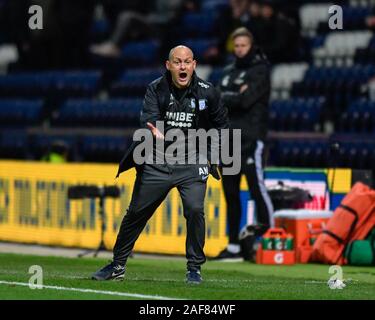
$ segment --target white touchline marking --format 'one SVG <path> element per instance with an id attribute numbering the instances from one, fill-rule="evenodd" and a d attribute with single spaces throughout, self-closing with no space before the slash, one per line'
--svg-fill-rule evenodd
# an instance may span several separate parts
<path id="1" fill-rule="evenodd" d="M 103 294 L 108 295 L 118 296 L 122 296 L 138 298 L 146 299 L 165 300 L 186 300 L 179 298 L 167 297 L 156 295 L 147 295 L 131 293 L 111 291 L 106 291 L 90 289 L 75 288 L 69 287 L 54 286 L 46 285 L 41 285 L 42 288 L 66 291 L 73 291 L 87 293 Z M 0 284 L 15 285 L 28 287 L 29 283 L 6 281 L 4 281 L 0 280 Z"/>

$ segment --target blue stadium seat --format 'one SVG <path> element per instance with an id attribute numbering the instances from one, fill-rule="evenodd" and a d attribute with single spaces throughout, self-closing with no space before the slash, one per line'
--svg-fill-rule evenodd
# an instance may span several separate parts
<path id="1" fill-rule="evenodd" d="M 29 148 L 29 143 L 27 135 L 25 131 L 21 130 L 2 130 L 0 136 L 0 158 L 7 159 L 30 159 Z"/>
<path id="2" fill-rule="evenodd" d="M 276 158 L 275 165 L 286 167 L 294 167 L 317 168 L 322 168 L 327 167 L 327 163 L 329 151 L 329 144 L 327 140 L 317 139 L 314 140 L 310 139 L 300 139 L 296 140 L 292 139 L 284 140 L 279 140 L 279 141 L 276 147 L 269 152 L 277 154 Z"/>
<path id="3" fill-rule="evenodd" d="M 358 133 L 368 133 L 375 132 L 375 102 L 362 98 L 353 101 L 348 108 L 340 117 L 338 128 L 339 132 Z"/>
<path id="4" fill-rule="evenodd" d="M 33 97 L 58 96 L 62 97 L 73 96 L 91 96 L 99 90 L 101 74 L 99 71 L 50 71 L 46 72 L 19 73 L 4 75 L 0 75 L 0 96 L 18 96 Z"/>
<path id="5" fill-rule="evenodd" d="M 94 38 L 95 39 L 102 36 L 102 35 L 106 35 L 108 34 L 110 30 L 110 26 L 108 20 L 106 19 L 101 19 L 99 20 L 97 19 L 93 21 L 90 32 L 93 39 Z"/>
<path id="6" fill-rule="evenodd" d="M 209 48 L 217 46 L 218 41 L 216 39 L 212 38 L 208 38 L 206 39 L 186 39 L 181 41 L 182 44 L 187 46 L 191 48 L 198 63 L 201 63 L 206 61 L 206 59 L 204 55 L 205 53 Z"/>
<path id="7" fill-rule="evenodd" d="M 325 98 L 321 97 L 317 97 L 313 98 L 297 98 L 286 100 L 276 100 L 271 102 L 270 109 L 270 126 L 271 130 L 282 131 L 314 131 L 315 126 L 319 123 L 321 112 L 325 104 Z"/>
<path id="8" fill-rule="evenodd" d="M 215 26 L 217 18 L 217 15 L 215 11 L 205 11 L 197 13 L 188 13 L 183 16 L 180 29 L 184 36 L 189 37 L 196 38 L 194 39 L 207 37 L 213 35 L 215 31 Z"/>
<path id="9" fill-rule="evenodd" d="M 146 68 L 142 69 L 129 69 L 124 72 L 117 81 L 110 85 L 110 95 L 118 97 L 119 96 L 137 96 L 143 98 L 146 91 L 147 85 L 156 79 L 163 75 L 163 71 L 159 68 Z"/>
<path id="10" fill-rule="evenodd" d="M 130 142 L 128 138 L 120 136 L 88 136 L 83 138 L 82 146 L 82 150 L 81 150 L 83 161 L 94 162 L 107 162 L 118 163 L 121 159 L 127 148 Z"/>
<path id="11" fill-rule="evenodd" d="M 229 9 L 229 1 L 227 0 L 202 0 L 201 3 L 201 11 L 204 12 L 219 12 L 223 10 Z"/>
<path id="12" fill-rule="evenodd" d="M 29 125 L 35 125 L 39 124 L 42 119 L 43 100 L 31 100 L 9 99 L 0 99 L 0 125 L 4 127 L 17 127 L 21 126 L 21 127 Z"/>
<path id="13" fill-rule="evenodd" d="M 142 99 L 112 99 L 104 101 L 98 101 L 86 99 L 72 99 L 65 102 L 58 112 L 54 115 L 52 123 L 59 126 L 77 126 L 96 127 L 100 126 L 107 127 L 124 127 L 128 126 L 135 127 L 139 125 L 139 117 L 142 106 Z"/>
<path id="14" fill-rule="evenodd" d="M 145 41 L 138 41 L 130 42 L 126 44 L 122 47 L 122 57 L 124 61 L 130 64 L 135 63 L 138 65 L 142 64 L 143 65 L 151 65 L 155 63 L 159 62 L 159 57 L 160 43 L 155 40 L 149 40 Z"/>

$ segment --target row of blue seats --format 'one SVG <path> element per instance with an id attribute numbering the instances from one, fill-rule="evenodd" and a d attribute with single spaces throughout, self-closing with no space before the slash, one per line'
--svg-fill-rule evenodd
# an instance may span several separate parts
<path id="1" fill-rule="evenodd" d="M 192 13 L 188 13 L 184 15 L 181 21 L 180 29 L 182 34 L 187 37 L 202 38 L 210 36 L 214 36 L 215 32 L 217 29 L 217 25 L 219 16 L 217 11 L 207 10 L 202 10 L 202 12 Z"/>
<path id="2" fill-rule="evenodd" d="M 38 100 L 24 100 L 18 99 L 14 100 L 10 99 L 0 99 L 0 125 L 4 126 L 8 126 L 10 125 L 15 126 L 36 125 L 40 123 L 42 119 L 42 116 L 44 101 L 40 99 Z"/>
<path id="3" fill-rule="evenodd" d="M 163 60 L 167 57 L 160 57 L 160 49 L 161 47 L 160 42 L 154 39 L 144 40 L 129 42 L 122 47 L 121 56 L 116 58 L 103 58 L 92 53 L 92 61 L 96 66 L 101 64 L 105 65 L 111 62 L 118 62 L 119 65 L 126 66 L 142 66 L 159 65 L 161 60 Z M 195 38 L 186 36 L 187 38 L 179 40 L 179 43 L 188 46 L 193 50 L 195 59 L 200 63 L 206 63 L 207 59 L 205 56 L 206 51 L 210 48 L 217 45 L 218 41 L 216 37 L 209 37 Z"/>
<path id="4" fill-rule="evenodd" d="M 63 126 L 124 126 L 128 125 L 133 126 L 137 126 L 140 113 L 143 103 L 143 99 L 135 98 L 127 98 L 125 99 L 111 99 L 103 101 L 91 99 L 69 99 L 64 102 L 60 108 L 53 112 L 51 120 L 52 125 Z M 316 98 L 297 98 L 272 102 L 270 108 L 271 122 L 275 124 L 271 127 L 281 130 L 302 130 L 313 129 L 314 124 L 319 120 L 320 113 L 325 103 L 325 99 L 321 97 Z M 43 100 L 0 100 L 0 123 L 8 126 L 21 124 L 26 125 L 36 124 L 42 120 L 42 114 Z"/>
<path id="5" fill-rule="evenodd" d="M 355 111 L 344 112 L 341 116 L 337 125 L 335 129 L 339 132 L 348 133 L 375 133 L 375 114 L 374 110 L 371 112 L 367 111 L 363 112 Z"/>
<path id="6" fill-rule="evenodd" d="M 0 157 L 10 159 L 20 159 L 39 160 L 50 151 L 54 144 L 58 142 L 65 145 L 68 151 L 68 160 L 73 161 L 106 162 L 119 162 L 130 143 L 129 137 L 119 136 L 87 136 L 65 135 L 55 135 L 33 134 L 29 135 L 24 131 L 3 131 L 0 136 Z"/>
<path id="7" fill-rule="evenodd" d="M 308 110 L 312 110 L 318 113 L 323 108 L 326 101 L 324 97 L 310 97 L 304 98 L 299 97 L 286 100 L 275 100 L 271 102 L 270 107 L 271 111 L 274 111 L 280 113 L 285 112 L 287 113 L 291 111 L 302 110 L 300 111 Z"/>
<path id="8" fill-rule="evenodd" d="M 349 104 L 348 108 L 340 115 L 339 120 L 336 127 L 337 131 L 341 132 L 356 133 L 368 133 L 375 132 L 375 102 L 364 98 L 355 100 Z"/>
<path id="9" fill-rule="evenodd" d="M 367 99 L 362 98 L 354 101 L 350 104 L 346 111 L 341 114 L 340 119 L 337 126 L 337 131 L 341 132 L 356 133 L 375 133 L 375 102 Z"/>
<path id="10" fill-rule="evenodd" d="M 354 7 L 347 4 L 349 3 L 343 3 L 345 4 L 340 6 L 343 10 L 343 30 L 363 30 L 367 28 L 365 21 L 366 17 L 373 15 L 373 8 L 369 5 L 365 7 L 363 6 L 358 6 Z M 333 31 L 332 30 L 327 22 L 328 21 L 322 21 L 318 24 L 317 31 L 318 35 L 325 35 Z M 338 5 L 337 1 L 335 1 L 335 5 Z M 337 11 L 333 12 L 337 14 Z"/>
<path id="11" fill-rule="evenodd" d="M 329 153 L 328 143 L 325 141 L 308 141 L 281 141 L 276 143 L 276 145 L 271 148 L 269 153 L 271 157 L 273 165 L 278 166 L 289 167 L 287 166 L 303 167 L 320 168 L 327 167 L 327 161 Z"/>
<path id="12" fill-rule="evenodd" d="M 351 103 L 348 108 L 348 111 L 352 112 L 356 111 L 361 112 L 375 112 L 375 101 L 373 101 L 363 98 L 356 100 Z"/>
<path id="13" fill-rule="evenodd" d="M 269 125 L 271 130 L 278 131 L 314 131 L 320 120 L 321 112 L 325 104 L 325 98 L 321 97 L 315 98 L 296 98 L 285 100 L 276 100 L 271 102 L 269 117 Z"/>
<path id="14" fill-rule="evenodd" d="M 93 127 L 100 126 L 137 126 L 143 101 L 142 99 L 130 98 L 126 99 L 111 99 L 104 101 L 100 101 L 88 99 L 71 99 L 66 101 L 58 110 L 53 113 L 52 119 L 52 125 L 63 126 L 89 126 Z M 270 106 L 270 126 L 272 130 L 279 131 L 314 131 L 314 127 L 319 121 L 324 108 L 326 99 L 322 97 L 316 98 L 296 98 L 287 100 L 273 101 Z M 0 100 L 0 124 L 3 126 L 38 125 L 42 119 L 43 109 L 43 100 Z M 369 132 L 374 131 L 374 123 L 375 103 L 366 99 L 361 99 L 353 102 L 346 111 L 341 114 L 338 129 L 343 132 Z"/>
<path id="15" fill-rule="evenodd" d="M 147 65 L 153 64 L 159 62 L 159 53 L 161 45 L 159 41 L 151 39 L 152 40 L 139 41 L 129 42 L 125 44 L 122 48 L 122 56 L 121 58 L 130 64 L 134 63 L 138 63 Z"/>
<path id="16" fill-rule="evenodd" d="M 344 80 L 354 80 L 358 81 L 365 82 L 369 79 L 375 75 L 375 65 L 356 65 L 349 67 L 310 67 L 306 72 L 304 76 L 304 80 L 311 81 Z"/>
<path id="17" fill-rule="evenodd" d="M 143 99 L 111 99 L 104 101 L 100 101 L 85 99 L 73 99 L 65 102 L 59 110 L 54 113 L 52 120 L 52 125 L 65 126 L 88 126 L 92 127 L 103 126 L 115 127 L 118 126 L 122 127 L 127 126 L 137 126 L 139 122 L 139 118 L 142 107 Z"/>
<path id="18" fill-rule="evenodd" d="M 293 97 L 308 97 L 321 96 L 325 97 L 327 108 L 323 111 L 331 113 L 335 118 L 352 103 L 351 102 L 364 95 L 361 90 L 362 80 L 345 79 L 337 78 L 339 79 L 323 80 L 322 81 L 316 80 L 304 80 L 301 82 L 295 82 L 292 86 L 291 93 Z"/>
<path id="19" fill-rule="evenodd" d="M 73 96 L 90 96 L 97 92 L 100 86 L 101 75 L 100 71 L 51 71 L 47 72 L 37 72 L 19 73 L 0 75 L 0 96 L 43 96 L 49 94 L 63 94 Z"/>
<path id="20" fill-rule="evenodd" d="M 337 82 L 340 84 L 344 80 L 359 82 L 364 82 L 375 75 L 375 65 L 356 65 L 352 67 L 310 67 L 306 72 L 304 78 L 305 82 L 315 83 L 324 81 L 328 86 Z M 118 80 L 113 83 L 110 90 L 115 94 L 123 93 L 132 94 L 132 92 L 139 92 L 141 88 L 143 91 L 147 85 L 162 74 L 163 70 L 159 68 L 143 68 L 139 69 L 128 69 L 120 76 Z M 207 80 L 217 85 L 223 74 L 223 68 L 217 67 L 212 69 Z M 205 40 L 198 40 L 198 43 L 204 44 Z M 198 50 L 198 54 L 203 53 Z M 207 48 L 205 47 L 203 51 Z"/>
<path id="21" fill-rule="evenodd" d="M 109 88 L 109 92 L 111 96 L 142 96 L 145 94 L 147 85 L 154 80 L 158 78 L 163 74 L 163 70 L 159 68 L 144 68 L 140 69 L 129 69 L 124 72 L 115 82 L 111 84 Z"/>
<path id="22" fill-rule="evenodd" d="M 293 111 L 287 114 L 285 113 L 277 113 L 273 111 L 270 112 L 269 121 L 269 126 L 270 130 L 277 131 L 284 131 L 303 132 L 314 131 L 318 130 L 317 126 L 320 119 L 318 114 L 312 110 L 308 110 L 306 111 Z"/>
<path id="23" fill-rule="evenodd" d="M 125 151 L 128 147 L 131 142 L 129 138 L 124 137 L 112 136 L 87 136 L 82 139 L 82 147 L 81 151 L 77 150 L 78 156 L 82 161 L 97 162 L 119 162 L 124 154 Z"/>
<path id="24" fill-rule="evenodd" d="M 371 46 L 367 48 L 361 48 L 357 49 L 355 53 L 354 60 L 356 64 L 374 64 L 375 60 L 375 48 L 373 45 L 371 48 Z"/>
<path id="25" fill-rule="evenodd" d="M 339 151 L 332 151 L 330 147 L 330 142 L 326 140 L 318 141 L 299 140 L 295 141 L 279 141 L 271 148 L 270 153 L 273 165 L 281 166 L 304 167 L 320 168 L 331 167 L 337 167 L 363 169 L 375 169 L 375 141 L 365 142 L 344 142 L 340 143 Z"/>
<path id="26" fill-rule="evenodd" d="M 344 22 L 346 18 L 348 21 L 353 20 L 359 20 L 363 21 L 367 16 L 369 16 L 373 14 L 373 8 L 371 7 L 365 7 L 359 6 L 361 7 L 356 7 L 345 5 L 347 6 L 342 6 L 343 12 Z"/>
<path id="27" fill-rule="evenodd" d="M 35 96 L 41 96 L 56 93 L 66 93 L 67 96 L 86 95 L 91 95 L 97 92 L 100 86 L 101 75 L 100 72 L 45 72 L 16 74 L 12 74 L 0 76 L 0 92 L 3 96 L 14 95 L 21 96 L 31 94 Z M 308 91 L 312 95 L 318 95 L 324 91 L 341 90 L 346 93 L 352 91 L 352 88 L 357 88 L 359 84 L 368 81 L 369 78 L 375 75 L 375 65 L 356 65 L 356 66 L 344 68 L 334 67 L 329 68 L 311 67 L 307 70 L 303 81 L 295 84 L 296 89 L 306 87 L 304 91 Z M 163 70 L 160 68 L 144 68 L 142 69 L 131 69 L 125 70 L 123 74 L 110 85 L 110 93 L 114 95 L 123 95 L 142 96 L 147 85 L 162 74 Z M 215 84 L 217 84 L 222 74 L 222 68 L 216 68 L 209 74 L 209 81 Z M 197 42 L 204 42 L 202 39 Z"/>
<path id="28" fill-rule="evenodd" d="M 69 149 L 69 161 L 75 161 L 106 162 L 118 162 L 123 155 L 131 140 L 129 137 L 119 136 L 87 136 L 47 135 L 39 134 L 27 135 L 25 131 L 6 131 L 1 133 L 0 138 L 0 158 L 28 159 L 39 160 L 49 149 L 55 141 L 63 141 Z M 314 168 L 337 167 L 344 167 L 362 169 L 375 169 L 375 142 L 372 140 L 361 140 L 341 142 L 338 150 L 332 151 L 329 140 L 313 139 L 308 139 L 290 140 L 277 140 L 270 144 L 270 160 L 269 165 L 294 167 L 309 167 Z"/>

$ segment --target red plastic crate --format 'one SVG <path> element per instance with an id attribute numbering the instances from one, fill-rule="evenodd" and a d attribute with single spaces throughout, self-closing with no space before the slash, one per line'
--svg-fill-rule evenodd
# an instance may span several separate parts
<path id="1" fill-rule="evenodd" d="M 264 250 L 261 243 L 257 251 L 256 258 L 256 263 L 259 264 L 283 265 L 290 265 L 295 264 L 296 260 L 295 254 L 295 250 Z M 277 238 L 284 240 L 287 239 L 288 235 L 284 229 L 280 228 L 269 228 L 262 238 L 268 238 L 272 239 Z"/>

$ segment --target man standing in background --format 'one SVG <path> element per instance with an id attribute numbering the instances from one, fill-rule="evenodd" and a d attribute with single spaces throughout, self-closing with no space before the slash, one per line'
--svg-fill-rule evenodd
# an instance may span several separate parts
<path id="1" fill-rule="evenodd" d="M 240 181 L 243 173 L 246 177 L 251 197 L 256 204 L 257 224 L 254 228 L 254 239 L 264 233 L 268 228 L 273 226 L 273 206 L 264 183 L 263 161 L 264 153 L 264 146 L 267 133 L 268 107 L 270 92 L 270 65 L 264 54 L 254 43 L 253 36 L 248 29 L 242 27 L 235 30 L 232 34 L 232 38 L 234 45 L 235 62 L 226 67 L 220 83 L 221 94 L 224 105 L 228 108 L 228 113 L 232 129 L 240 129 L 242 138 L 241 155 L 241 172 L 236 175 L 223 175 L 222 180 L 227 206 L 227 216 L 229 231 L 229 244 L 214 260 L 242 259 L 239 237 L 241 216 L 240 187 Z"/>

